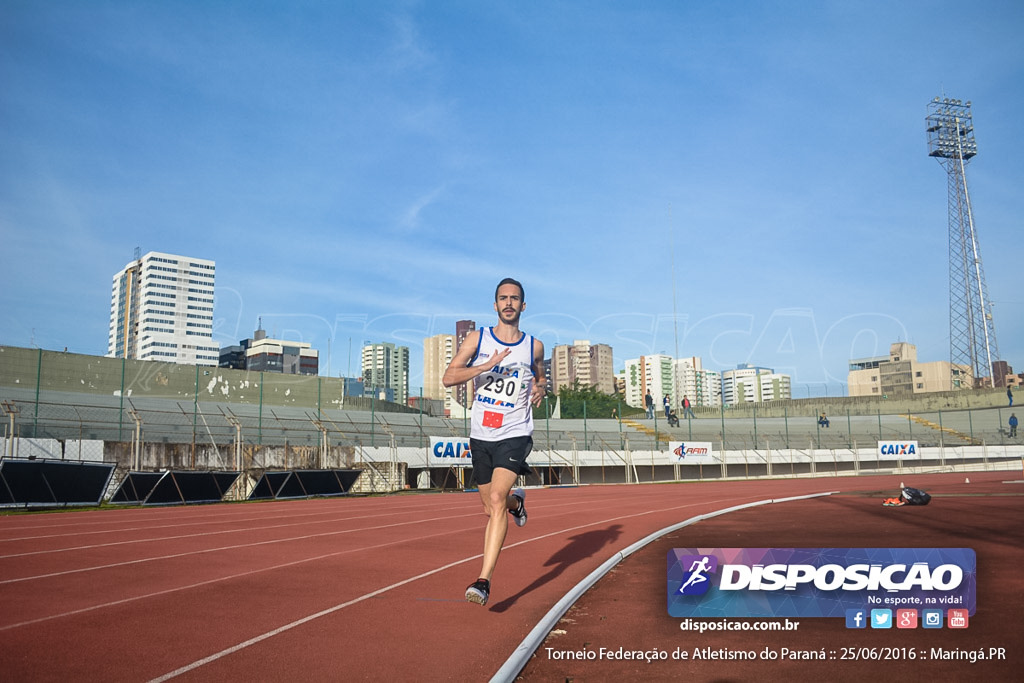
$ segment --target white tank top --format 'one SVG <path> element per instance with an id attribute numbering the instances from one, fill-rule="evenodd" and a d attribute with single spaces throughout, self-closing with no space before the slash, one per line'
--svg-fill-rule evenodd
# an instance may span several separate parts
<path id="1" fill-rule="evenodd" d="M 507 348 L 512 352 L 503 361 L 501 365 L 483 373 L 474 379 L 474 395 L 472 407 L 471 438 L 489 441 L 496 441 L 513 437 L 533 435 L 532 407 L 530 401 L 534 379 L 532 368 L 533 360 L 533 336 L 524 333 L 516 343 L 508 344 L 497 339 L 492 327 L 481 329 L 479 345 L 470 366 L 481 365 L 487 359 Z"/>

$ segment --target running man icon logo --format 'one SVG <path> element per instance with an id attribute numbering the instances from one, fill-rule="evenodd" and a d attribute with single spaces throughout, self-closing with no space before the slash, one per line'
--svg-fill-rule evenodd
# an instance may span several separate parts
<path id="1" fill-rule="evenodd" d="M 718 559 L 715 555 L 690 555 L 680 558 L 680 565 L 688 568 L 684 575 L 682 584 L 680 585 L 678 593 L 682 595 L 701 595 L 707 592 L 711 584 L 708 574 L 712 574 L 717 571 Z"/>

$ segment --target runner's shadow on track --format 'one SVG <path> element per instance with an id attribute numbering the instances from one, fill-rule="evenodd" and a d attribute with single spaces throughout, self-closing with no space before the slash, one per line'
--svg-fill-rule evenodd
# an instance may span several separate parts
<path id="1" fill-rule="evenodd" d="M 552 567 L 549 571 L 535 580 L 516 594 L 492 606 L 491 611 L 504 612 L 517 602 L 519 598 L 546 584 L 560 575 L 570 566 L 595 554 L 606 546 L 615 543 L 622 534 L 622 524 L 613 524 L 606 529 L 586 532 L 569 538 L 569 543 L 555 553 L 543 565 Z"/>

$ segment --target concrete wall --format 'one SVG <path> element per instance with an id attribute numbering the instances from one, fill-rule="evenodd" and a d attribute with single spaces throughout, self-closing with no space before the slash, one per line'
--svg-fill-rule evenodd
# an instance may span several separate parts
<path id="1" fill-rule="evenodd" d="M 331 446 L 325 459 L 321 462 L 319 446 L 244 446 L 243 451 L 243 469 L 297 469 L 352 468 L 356 460 L 354 448 L 345 446 Z M 212 445 L 196 444 L 194 457 L 191 444 L 148 443 L 143 445 L 142 460 L 142 470 L 184 469 L 213 470 L 235 470 L 234 444 Z M 103 461 L 116 463 L 118 467 L 128 469 L 132 463 L 131 443 L 105 442 Z"/>

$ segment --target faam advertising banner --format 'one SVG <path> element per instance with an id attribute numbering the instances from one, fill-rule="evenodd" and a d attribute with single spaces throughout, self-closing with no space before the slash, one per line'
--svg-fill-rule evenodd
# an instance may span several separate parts
<path id="1" fill-rule="evenodd" d="M 681 464 L 719 464 L 719 460 L 714 454 L 711 442 L 688 442 L 670 442 L 671 462 Z"/>
<path id="2" fill-rule="evenodd" d="M 435 467 L 471 467 L 472 463 L 469 439 L 458 437 L 441 437 L 431 436 L 430 441 L 428 459 L 428 465 Z"/>
<path id="3" fill-rule="evenodd" d="M 878 441 L 877 455 L 879 460 L 901 461 L 912 460 L 917 460 L 921 459 L 919 446 L 917 440 L 909 440 L 905 441 Z"/>

